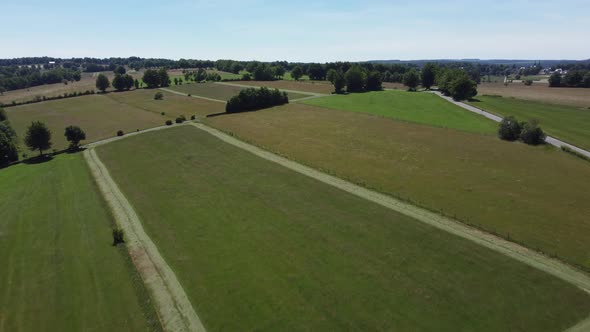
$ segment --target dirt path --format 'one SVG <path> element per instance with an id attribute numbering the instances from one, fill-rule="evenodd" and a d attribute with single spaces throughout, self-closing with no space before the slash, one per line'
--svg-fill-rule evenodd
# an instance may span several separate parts
<path id="1" fill-rule="evenodd" d="M 466 104 L 462 102 L 453 100 L 451 97 L 443 96 L 439 91 L 434 91 L 435 94 L 448 101 L 471 112 L 479 114 L 484 116 L 487 118 L 497 122 L 501 122 L 502 118 L 501 117 L 470 105 Z M 590 157 L 590 151 L 585 150 L 573 145 L 553 137 L 547 136 L 545 140 L 547 143 L 560 148 L 563 146 L 567 147 L 587 157 Z"/>
<path id="2" fill-rule="evenodd" d="M 171 269 L 166 263 L 155 245 L 145 232 L 137 215 L 112 178 L 104 165 L 98 157 L 94 149 L 90 148 L 84 151 L 84 156 L 95 179 L 104 197 L 112 211 L 117 223 L 124 231 L 126 244 L 133 261 L 145 284 L 150 291 L 160 320 L 165 331 L 206 331 L 199 319 L 182 287 Z"/>
<path id="3" fill-rule="evenodd" d="M 222 100 L 216 99 L 200 96 L 195 95 L 191 95 L 190 97 L 207 100 L 215 102 L 224 103 L 224 104 L 228 102 Z M 189 96 L 188 94 L 165 88 L 158 88 L 161 90 L 171 93 L 184 96 Z"/>
<path id="4" fill-rule="evenodd" d="M 191 123 L 196 127 L 213 135 L 225 142 L 245 150 L 253 154 L 325 183 L 403 214 L 430 225 L 474 242 L 546 272 L 570 283 L 590 293 L 590 276 L 583 273 L 558 260 L 550 258 L 516 244 L 429 211 L 412 205 L 383 194 L 367 189 L 284 158 L 239 140 L 222 132 L 199 123 Z"/>

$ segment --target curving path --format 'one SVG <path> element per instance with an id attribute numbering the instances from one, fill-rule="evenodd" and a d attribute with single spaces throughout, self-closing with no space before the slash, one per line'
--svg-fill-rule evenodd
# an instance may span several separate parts
<path id="1" fill-rule="evenodd" d="M 452 98 L 444 95 L 438 91 L 432 91 L 436 94 L 442 98 L 458 106 L 471 112 L 479 114 L 484 116 L 487 118 L 497 122 L 501 122 L 502 118 L 501 117 L 470 105 L 466 104 L 462 102 L 453 100 Z M 547 136 L 545 140 L 547 143 L 560 148 L 563 146 L 575 151 L 585 156 L 590 158 L 590 151 L 585 150 L 573 145 L 550 136 Z"/>

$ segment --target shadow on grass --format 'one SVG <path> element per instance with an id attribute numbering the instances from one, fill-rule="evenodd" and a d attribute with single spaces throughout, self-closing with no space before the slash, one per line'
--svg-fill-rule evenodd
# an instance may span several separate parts
<path id="1" fill-rule="evenodd" d="M 3 169 L 12 166 L 20 164 L 32 165 L 39 164 L 51 161 L 55 156 L 65 153 L 71 154 L 79 153 L 87 149 L 84 147 L 78 147 L 80 148 L 72 149 L 70 148 L 52 152 L 50 153 L 28 158 L 10 163 L 2 165 L 0 165 L 0 169 Z"/>

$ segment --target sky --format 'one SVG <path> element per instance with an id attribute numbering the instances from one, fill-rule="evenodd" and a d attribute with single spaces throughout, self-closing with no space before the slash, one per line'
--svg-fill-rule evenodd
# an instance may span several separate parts
<path id="1" fill-rule="evenodd" d="M 590 59 L 590 0 L 554 1 L 536 0 L 488 1 L 470 0 L 435 1 L 430 0 L 386 1 L 326 1 L 316 0 L 294 1 L 238 0 L 210 1 L 152 0 L 54 1 L 0 0 L 0 58 L 33 56 L 72 57 L 124 57 L 133 56 L 178 59 L 225 59 L 270 61 L 279 60 L 311 62 L 381 60 L 450 59 L 473 58 L 488 59 Z"/>

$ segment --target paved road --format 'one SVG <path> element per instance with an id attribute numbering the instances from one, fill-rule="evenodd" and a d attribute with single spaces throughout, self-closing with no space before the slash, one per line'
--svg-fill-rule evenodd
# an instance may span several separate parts
<path id="1" fill-rule="evenodd" d="M 436 94 L 442 98 L 454 104 L 467 110 L 484 116 L 487 118 L 497 122 L 501 122 L 502 118 L 498 116 L 475 107 L 458 101 L 453 100 L 451 97 L 444 96 L 443 94 L 438 91 L 432 91 Z M 567 147 L 581 154 L 590 158 L 590 151 L 585 150 L 568 143 L 560 140 L 551 136 L 547 136 L 545 140 L 547 143 L 560 148 L 563 146 Z"/>

